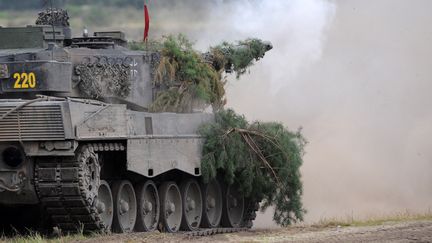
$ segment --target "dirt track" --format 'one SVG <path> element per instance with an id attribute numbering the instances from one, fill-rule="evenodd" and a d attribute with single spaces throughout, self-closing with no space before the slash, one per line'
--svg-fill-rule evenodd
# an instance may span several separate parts
<path id="1" fill-rule="evenodd" d="M 106 243 L 111 242 L 203 242 L 432 242 L 432 221 L 413 221 L 415 222 L 389 223 L 378 226 L 356 227 L 334 227 L 328 228 L 306 227 L 292 227 L 287 229 L 269 230 L 254 230 L 247 232 L 201 237 L 190 237 L 180 234 L 173 235 L 156 233 L 144 234 L 115 235 L 100 237 L 84 241 L 82 242 L 91 243 L 102 242 Z"/>

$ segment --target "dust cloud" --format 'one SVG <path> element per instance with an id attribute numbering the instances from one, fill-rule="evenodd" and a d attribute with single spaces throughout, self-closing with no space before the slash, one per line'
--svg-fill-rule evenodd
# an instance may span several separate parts
<path id="1" fill-rule="evenodd" d="M 432 71 L 430 59 L 432 55 L 431 1 L 425 0 L 407 1 L 400 0 L 356 1 L 297 0 L 259 1 L 238 0 L 234 1 L 178 1 L 173 5 L 155 4 L 155 21 L 159 21 L 158 28 L 159 33 L 182 32 L 196 40 L 198 47 L 203 49 L 222 40 L 232 41 L 248 37 L 256 37 L 272 41 L 275 48 L 240 81 L 234 80 L 228 86 L 228 105 L 252 119 L 281 121 L 291 129 L 304 128 L 304 133 L 309 141 L 302 171 L 304 184 L 304 202 L 307 210 L 306 221 L 311 222 L 325 218 L 366 217 L 383 215 L 401 211 L 422 212 L 428 211 L 432 201 L 432 98 Z M 261 227 L 270 223 L 268 214 L 257 219 L 257 224 Z"/>

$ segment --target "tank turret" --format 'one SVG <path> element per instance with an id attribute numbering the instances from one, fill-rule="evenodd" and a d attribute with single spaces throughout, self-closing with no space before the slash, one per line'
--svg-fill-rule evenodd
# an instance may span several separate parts
<path id="1" fill-rule="evenodd" d="M 0 92 L 6 97 L 33 97 L 38 94 L 66 97 L 87 98 L 127 104 L 132 108 L 144 110 L 152 101 L 151 67 L 153 60 L 158 58 L 155 53 L 131 51 L 126 48 L 127 44 L 124 33 L 118 31 L 106 32 L 95 32 L 92 36 L 71 38 L 67 13 L 62 10 L 40 12 L 36 25 L 19 28 L 0 28 L 0 57 L 1 83 Z"/>

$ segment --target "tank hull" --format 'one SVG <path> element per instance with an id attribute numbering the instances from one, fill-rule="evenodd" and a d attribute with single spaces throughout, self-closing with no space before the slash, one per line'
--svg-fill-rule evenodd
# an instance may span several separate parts
<path id="1" fill-rule="evenodd" d="M 191 114 L 159 113 L 159 114 L 127 110 L 126 105 L 118 105 L 96 102 L 92 104 L 87 100 L 55 99 L 33 103 L 12 113 L 0 120 L 0 154 L 9 148 L 18 148 L 24 159 L 17 167 L 10 166 L 4 160 L 4 156 L 0 156 L 0 180 L 4 188 L 2 194 L 8 193 L 12 195 L 0 197 L 0 204 L 34 204 L 38 202 L 32 189 L 34 177 L 34 159 L 40 160 L 56 157 L 69 157 L 74 156 L 79 144 L 88 144 L 93 147 L 95 151 L 106 151 L 124 153 L 125 160 L 117 163 L 123 163 L 127 171 L 148 178 L 155 178 L 174 169 L 189 175 L 199 177 L 201 173 L 200 162 L 201 158 L 202 138 L 196 133 L 201 124 L 213 121 L 213 115 L 201 113 Z M 15 108 L 23 105 L 26 101 L 2 101 L 0 105 L 0 117 Z"/>
<path id="2" fill-rule="evenodd" d="M 0 207 L 19 207 L 23 205 L 39 206 L 46 214 L 45 223 L 67 231 L 74 231 L 81 227 L 88 231 L 111 230 L 111 223 L 101 219 L 97 206 L 98 198 L 102 194 L 94 188 L 101 188 L 105 183 L 111 186 L 125 181 L 136 187 L 143 183 L 153 183 L 159 190 L 168 182 L 185 191 L 177 193 L 183 197 L 187 190 L 184 184 L 205 186 L 201 177 L 201 154 L 203 141 L 198 132 L 201 125 L 214 121 L 214 115 L 209 113 L 178 114 L 174 113 L 153 113 L 128 110 L 126 105 L 116 104 L 108 104 L 92 100 L 45 97 L 36 101 L 14 100 L 0 100 Z M 243 210 L 246 218 L 251 218 L 256 209 L 256 203 Z M 189 195 L 201 202 L 208 199 L 195 189 L 195 194 Z M 236 228 L 247 226 L 251 220 L 246 220 L 238 224 L 225 226 Z M 182 226 L 187 230 L 200 230 L 201 220 L 192 227 Z M 222 194 L 227 190 L 221 180 L 219 184 Z M 116 227 L 116 232 L 130 232 L 135 229 L 126 230 Z M 221 215 L 225 198 L 219 199 Z M 159 198 L 154 206 L 160 207 L 163 203 Z M 167 226 L 158 229 L 169 232 L 171 227 Z M 177 224 L 166 219 L 166 225 Z M 139 206 L 139 199 L 135 198 L 133 202 Z M 220 220 L 213 226 L 221 226 Z M 102 205 L 111 205 L 109 200 Z M 137 188 L 133 193 L 138 195 Z M 110 195 L 116 195 L 113 191 Z"/>

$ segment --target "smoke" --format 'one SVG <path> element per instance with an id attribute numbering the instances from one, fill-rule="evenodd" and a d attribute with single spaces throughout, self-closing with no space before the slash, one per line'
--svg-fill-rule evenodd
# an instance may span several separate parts
<path id="1" fill-rule="evenodd" d="M 228 88 L 228 105 L 252 119 L 281 121 L 292 130 L 302 126 L 309 143 L 302 170 L 304 185 L 304 201 L 308 212 L 306 221 L 316 221 L 322 218 L 377 216 L 405 210 L 420 212 L 428 210 L 432 201 L 432 154 L 431 150 L 432 122 L 430 91 L 432 90 L 430 60 L 432 54 L 430 24 L 432 17 L 429 13 L 432 3 L 428 1 L 379 0 L 375 2 L 350 0 L 340 1 L 312 0 L 297 0 L 255 1 L 239 0 L 235 1 L 210 1 L 197 3 L 190 1 L 176 1 L 176 5 L 158 6 L 157 20 L 160 33 L 182 32 L 196 40 L 199 48 L 204 49 L 223 40 L 231 41 L 249 37 L 256 37 L 272 41 L 275 48 L 240 81 L 232 80 Z M 267 216 L 260 216 L 257 223 L 261 226 L 269 221 Z"/>
<path id="2" fill-rule="evenodd" d="M 264 1 L 254 0 L 238 0 L 234 1 L 184 1 L 180 6 L 177 0 L 175 6 L 157 6 L 158 13 L 155 22 L 160 21 L 158 27 L 159 34 L 184 33 L 196 41 L 196 47 L 204 51 L 211 45 L 215 45 L 225 41 L 234 41 L 254 37 L 272 41 L 277 49 L 266 57 L 266 69 L 284 70 L 284 72 L 275 73 L 270 77 L 266 77 L 263 83 L 275 91 L 287 84 L 286 77 L 294 77 L 303 67 L 320 58 L 324 36 L 324 31 L 335 10 L 334 4 L 319 0 Z M 172 23 L 167 19 L 176 19 Z"/>
<path id="3" fill-rule="evenodd" d="M 432 6 L 429 1 L 418 1 L 412 2 L 379 0 L 372 5 L 364 1 L 350 1 L 338 2 L 338 10 L 333 23 L 327 34 L 327 41 L 321 59 L 298 77 L 293 88 L 300 90 L 303 95 L 311 99 L 301 105 L 303 109 L 297 118 L 302 119 L 310 144 L 303 169 L 305 185 L 305 200 L 309 209 L 309 218 L 314 218 L 352 215 L 358 217 L 383 214 L 407 209 L 411 211 L 427 211 L 431 204 L 432 192 L 429 186 L 432 181 L 431 141 L 427 139 L 431 134 L 431 114 L 429 110 L 431 103 L 429 92 L 432 86 L 429 81 L 432 75 L 428 59 L 432 50 L 426 42 L 429 37 L 427 24 L 432 20 L 426 9 Z M 280 93 L 276 100 L 284 99 L 284 104 L 297 101 L 297 97 L 285 98 Z"/>

